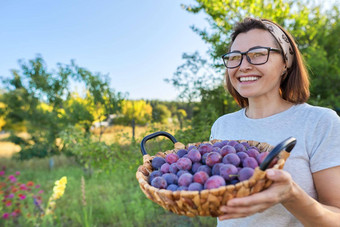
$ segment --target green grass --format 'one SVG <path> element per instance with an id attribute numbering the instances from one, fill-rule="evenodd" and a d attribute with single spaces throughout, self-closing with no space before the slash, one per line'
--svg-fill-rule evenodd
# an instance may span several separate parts
<path id="1" fill-rule="evenodd" d="M 206 217 L 199 217 L 191 218 L 184 216 L 180 216 L 167 211 L 158 205 L 147 199 L 141 190 L 135 176 L 138 165 L 142 164 L 142 157 L 139 150 L 138 145 L 131 146 L 120 149 L 116 163 L 120 163 L 109 172 L 104 172 L 96 169 L 91 176 L 70 157 L 62 156 L 54 157 L 54 167 L 50 171 L 48 163 L 50 159 L 33 159 L 26 161 L 18 161 L 6 159 L 0 159 L 0 166 L 6 166 L 6 173 L 15 173 L 16 170 L 21 172 L 19 180 L 23 183 L 29 181 L 33 181 L 37 184 L 41 184 L 41 188 L 44 190 L 43 197 L 43 203 L 45 207 L 49 197 L 52 193 L 54 182 L 64 176 L 66 176 L 68 181 L 64 195 L 57 201 L 54 224 L 56 226 L 167 226 L 216 226 L 216 218 Z M 163 145 L 152 146 L 152 141 L 148 146 L 148 151 L 152 154 L 172 145 L 167 142 Z M 86 206 L 83 206 L 82 198 L 81 181 L 83 175 L 85 179 Z M 11 226 L 10 222 L 7 222 L 8 226 Z"/>

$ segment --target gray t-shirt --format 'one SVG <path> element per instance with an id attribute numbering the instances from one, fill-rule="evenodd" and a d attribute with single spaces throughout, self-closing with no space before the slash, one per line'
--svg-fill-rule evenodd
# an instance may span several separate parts
<path id="1" fill-rule="evenodd" d="M 274 146 L 287 138 L 292 136 L 296 138 L 297 142 L 288 159 L 283 169 L 290 173 L 294 181 L 306 192 L 312 197 L 317 199 L 317 194 L 313 182 L 312 173 L 325 169 L 337 166 L 340 166 L 340 119 L 336 112 L 330 109 L 321 107 L 316 107 L 305 103 L 293 106 L 287 110 L 269 117 L 258 119 L 250 119 L 245 114 L 245 108 L 236 112 L 222 116 L 216 120 L 212 127 L 210 139 L 233 140 L 243 139 L 248 140 L 254 140 L 260 142 L 265 142 Z M 263 212 L 244 218 L 221 221 L 217 220 L 217 226 L 276 226 L 303 226 L 300 222 L 279 203 Z"/>

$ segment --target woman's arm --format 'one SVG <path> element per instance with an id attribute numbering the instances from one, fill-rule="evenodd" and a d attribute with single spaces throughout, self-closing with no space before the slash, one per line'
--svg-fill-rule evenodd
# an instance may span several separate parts
<path id="1" fill-rule="evenodd" d="M 282 203 L 285 207 L 288 210 L 306 226 L 340 226 L 340 166 L 338 166 L 313 173 L 314 184 L 318 195 L 318 202 L 311 198 L 299 187 L 295 187 L 294 197 L 289 201 Z M 301 205 L 297 205 L 296 202 L 302 203 Z M 312 205 L 308 206 L 309 202 Z"/>
<path id="2" fill-rule="evenodd" d="M 300 188 L 292 179 L 289 173 L 281 170 L 267 170 L 267 177 L 273 181 L 273 184 L 266 190 L 247 197 L 231 199 L 226 206 L 221 207 L 221 211 L 225 212 L 226 214 L 219 217 L 220 220 L 243 217 L 251 215 L 258 212 L 261 212 L 278 203 L 280 203 L 297 218 L 300 222 L 306 226 L 340 226 L 340 166 L 319 171 L 313 174 L 314 182 L 318 195 L 318 200 L 321 202 L 316 201 Z"/>

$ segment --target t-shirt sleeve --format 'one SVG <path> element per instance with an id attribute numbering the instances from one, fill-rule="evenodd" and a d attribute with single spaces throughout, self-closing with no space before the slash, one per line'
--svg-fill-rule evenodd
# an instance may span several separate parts
<path id="1" fill-rule="evenodd" d="M 312 139 L 311 137 L 312 149 L 310 155 L 310 168 L 313 173 L 321 170 L 337 166 L 340 166 L 340 117 L 333 111 L 331 110 L 324 113 L 319 119 L 317 126 L 312 134 Z"/>

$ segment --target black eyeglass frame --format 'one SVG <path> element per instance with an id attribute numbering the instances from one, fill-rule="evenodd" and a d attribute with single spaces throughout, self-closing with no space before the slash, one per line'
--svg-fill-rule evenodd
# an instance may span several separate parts
<path id="1" fill-rule="evenodd" d="M 253 65 L 262 65 L 268 62 L 269 56 L 271 51 L 277 52 L 278 53 L 282 53 L 282 51 L 278 49 L 270 47 L 256 46 L 249 49 L 249 50 L 244 52 L 238 51 L 232 51 L 227 53 L 223 55 L 222 54 L 222 59 L 224 64 L 226 68 L 231 69 L 239 67 L 242 63 L 243 59 L 244 54 L 245 55 L 248 62 Z M 250 58 L 247 53 L 255 49 L 259 49 L 260 48 L 267 49 L 268 51 L 267 58 L 265 62 L 263 63 L 252 63 Z M 232 53 L 237 53 L 241 54 L 241 58 L 240 62 L 237 66 L 229 67 L 227 65 L 227 61 L 225 58 L 226 54 L 227 55 Z"/>

